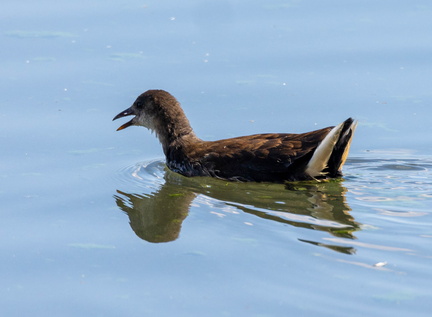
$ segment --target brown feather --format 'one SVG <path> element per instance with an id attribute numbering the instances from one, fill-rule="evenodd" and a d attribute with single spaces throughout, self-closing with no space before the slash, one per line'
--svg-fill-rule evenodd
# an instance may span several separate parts
<path id="1" fill-rule="evenodd" d="M 167 166 L 172 170 L 186 176 L 210 176 L 230 180 L 268 182 L 279 182 L 310 179 L 313 178 L 305 172 L 306 166 L 311 159 L 316 149 L 334 127 L 330 127 L 301 134 L 284 134 L 276 133 L 258 134 L 214 141 L 204 141 L 198 138 L 193 131 L 178 101 L 170 94 L 162 90 L 149 90 L 138 97 L 131 107 L 118 115 L 114 119 L 129 115 L 136 115 L 131 121 L 121 126 L 141 125 L 155 131 L 162 145 L 166 158 Z M 352 119 L 346 119 L 340 136 L 328 161 L 324 163 L 323 177 L 340 177 L 340 170 L 346 159 L 354 128 Z"/>

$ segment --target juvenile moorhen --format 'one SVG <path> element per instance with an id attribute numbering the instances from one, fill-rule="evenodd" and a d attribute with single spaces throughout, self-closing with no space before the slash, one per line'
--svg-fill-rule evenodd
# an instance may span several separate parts
<path id="1" fill-rule="evenodd" d="M 116 115 L 113 120 L 132 115 L 133 119 L 120 126 L 117 130 L 121 130 L 133 125 L 143 126 L 154 132 L 162 145 L 168 168 L 185 176 L 207 176 L 236 181 L 274 182 L 279 183 L 290 181 L 332 178 L 340 177 L 342 168 L 348 155 L 350 145 L 357 122 L 350 118 L 336 126 L 299 134 L 272 133 L 252 135 L 214 141 L 204 141 L 196 136 L 178 101 L 169 93 L 163 90 L 148 90 L 137 98 L 131 107 Z"/>

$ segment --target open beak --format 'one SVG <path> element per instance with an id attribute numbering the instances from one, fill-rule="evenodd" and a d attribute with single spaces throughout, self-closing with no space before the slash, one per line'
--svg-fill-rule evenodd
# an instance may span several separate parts
<path id="1" fill-rule="evenodd" d="M 113 121 L 115 120 L 126 116 L 135 115 L 134 111 L 130 108 L 127 109 L 116 115 L 113 119 Z M 133 119 L 120 126 L 117 130 L 117 131 L 122 130 L 132 125 L 133 125 Z"/>

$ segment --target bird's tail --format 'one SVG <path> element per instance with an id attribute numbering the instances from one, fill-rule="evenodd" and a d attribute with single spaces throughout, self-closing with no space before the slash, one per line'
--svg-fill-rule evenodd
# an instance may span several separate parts
<path id="1" fill-rule="evenodd" d="M 341 169 L 347 159 L 353 135 L 357 125 L 357 121 L 354 121 L 351 117 L 342 123 L 333 128 L 315 150 L 304 171 L 310 176 L 314 178 L 327 177 L 336 177 L 341 176 Z"/>

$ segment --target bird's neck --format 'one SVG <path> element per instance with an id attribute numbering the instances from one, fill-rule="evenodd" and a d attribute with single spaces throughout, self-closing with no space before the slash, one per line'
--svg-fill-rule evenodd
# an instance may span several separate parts
<path id="1" fill-rule="evenodd" d="M 201 140 L 196 136 L 186 116 L 180 114 L 176 117 L 171 116 L 167 118 L 163 118 L 154 128 L 154 130 L 162 146 L 165 156 L 168 158 L 172 152 L 183 152 L 187 146 Z"/>

